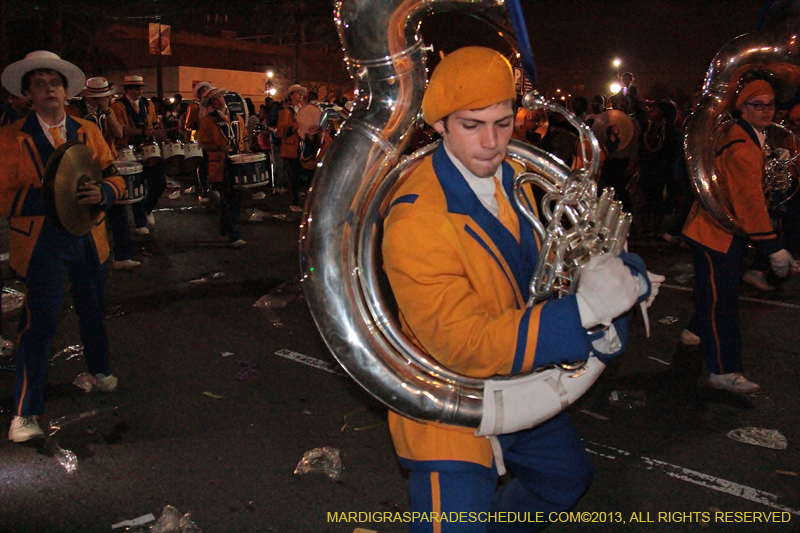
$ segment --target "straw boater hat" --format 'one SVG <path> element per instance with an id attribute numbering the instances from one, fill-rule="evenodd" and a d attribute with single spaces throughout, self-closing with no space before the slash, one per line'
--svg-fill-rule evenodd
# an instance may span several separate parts
<path id="1" fill-rule="evenodd" d="M 123 86 L 141 86 L 148 85 L 144 81 L 143 77 L 138 75 L 129 75 L 124 77 Z"/>
<path id="2" fill-rule="evenodd" d="M 86 87 L 83 92 L 83 97 L 94 97 L 96 98 L 109 96 L 113 95 L 115 91 L 113 85 L 109 83 L 107 79 L 103 77 L 94 77 L 86 80 Z"/>
<path id="3" fill-rule="evenodd" d="M 307 89 L 304 87 L 298 84 L 292 84 L 287 90 L 284 96 L 284 98 L 286 98 L 290 96 L 293 92 L 297 92 L 297 91 L 301 92 L 305 95 L 307 95 Z"/>
<path id="4" fill-rule="evenodd" d="M 206 80 L 195 85 L 192 90 L 193 99 L 198 100 L 199 98 L 199 92 L 203 89 L 207 90 L 213 88 L 212 84 Z"/>
<path id="5" fill-rule="evenodd" d="M 1 78 L 3 86 L 11 93 L 16 96 L 25 97 L 22 92 L 21 82 L 24 75 L 28 72 L 38 69 L 47 69 L 57 71 L 64 75 L 67 81 L 66 96 L 71 97 L 76 96 L 84 89 L 85 75 L 77 66 L 60 58 L 57 54 L 43 50 L 28 53 L 23 59 L 9 65 L 3 72 Z"/>
<path id="6" fill-rule="evenodd" d="M 227 90 L 224 88 L 217 88 L 212 86 L 208 90 L 204 95 L 203 99 L 200 104 L 205 107 L 209 106 L 212 99 L 217 96 L 226 94 Z"/>

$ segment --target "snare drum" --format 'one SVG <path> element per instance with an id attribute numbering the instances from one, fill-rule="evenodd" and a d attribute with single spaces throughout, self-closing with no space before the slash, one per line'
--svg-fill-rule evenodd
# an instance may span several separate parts
<path id="1" fill-rule="evenodd" d="M 142 179 L 143 164 L 136 162 L 118 161 L 114 164 L 120 176 L 124 177 L 126 184 L 126 193 L 123 198 L 117 200 L 116 204 L 131 204 L 139 202 L 144 199 L 146 188 L 146 184 Z"/>
<path id="2" fill-rule="evenodd" d="M 124 147 L 119 149 L 116 160 L 118 161 L 131 162 L 137 162 L 137 157 L 136 152 L 134 146 L 129 146 Z"/>
<path id="3" fill-rule="evenodd" d="M 203 151 L 199 144 L 194 140 L 183 145 L 184 156 L 185 156 L 181 164 L 181 169 L 187 171 L 195 170 L 203 160 Z"/>
<path id="4" fill-rule="evenodd" d="M 140 146 L 140 150 L 142 155 L 142 161 L 145 166 L 151 167 L 161 163 L 162 159 L 160 145 L 154 141 L 150 143 L 145 143 Z"/>
<path id="5" fill-rule="evenodd" d="M 233 181 L 234 188 L 249 188 L 269 185 L 269 174 L 267 170 L 266 155 L 263 153 L 251 153 L 249 154 L 239 154 L 230 156 L 232 164 L 230 166 L 230 177 Z"/>
<path id="6" fill-rule="evenodd" d="M 180 163 L 184 160 L 185 156 L 183 145 L 180 141 L 169 141 L 162 144 L 161 149 L 161 154 L 165 164 L 172 166 L 178 165 Z"/>

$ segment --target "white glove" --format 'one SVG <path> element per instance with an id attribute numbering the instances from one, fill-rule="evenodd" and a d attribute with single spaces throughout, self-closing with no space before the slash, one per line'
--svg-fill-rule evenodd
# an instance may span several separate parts
<path id="1" fill-rule="evenodd" d="M 637 301 L 640 291 L 638 280 L 620 258 L 606 254 L 592 258 L 581 271 L 577 294 L 578 307 L 583 327 L 589 329 L 601 324 L 607 326 L 611 324 L 613 319 L 629 310 Z"/>
<path id="2" fill-rule="evenodd" d="M 648 271 L 647 275 L 650 282 L 650 295 L 642 304 L 643 308 L 646 309 L 650 307 L 655 299 L 659 292 L 659 288 L 662 282 L 666 280 L 665 276 L 659 275 Z"/>
<path id="3" fill-rule="evenodd" d="M 787 277 L 790 268 L 794 271 L 797 267 L 792 255 L 785 249 L 778 250 L 779 251 L 769 255 L 771 266 L 776 275 L 780 277 Z"/>

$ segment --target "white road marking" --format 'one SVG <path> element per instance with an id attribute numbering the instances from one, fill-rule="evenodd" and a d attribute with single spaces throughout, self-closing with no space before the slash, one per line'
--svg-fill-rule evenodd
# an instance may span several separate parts
<path id="1" fill-rule="evenodd" d="M 275 355 L 301 363 L 336 375 L 347 376 L 347 374 L 341 371 L 341 367 L 338 365 L 302 354 L 288 349 L 282 349 L 275 352 Z"/>
<path id="2" fill-rule="evenodd" d="M 642 461 L 648 469 L 657 469 L 671 477 L 717 491 L 725 493 L 779 510 L 784 511 L 800 516 L 800 510 L 793 509 L 778 503 L 779 497 L 774 494 L 700 472 L 662 461 L 642 456 L 638 458 L 629 452 L 591 441 L 584 441 L 585 444 L 606 449 L 619 455 Z M 616 456 L 607 453 L 602 453 L 587 447 L 587 452 L 604 458 L 616 459 Z"/>
<path id="3" fill-rule="evenodd" d="M 603 452 L 586 447 L 588 453 L 614 461 L 619 456 L 641 461 L 649 469 L 657 469 L 671 477 L 717 491 L 725 493 L 779 510 L 784 511 L 800 516 L 800 511 L 777 503 L 779 498 L 777 495 L 720 478 L 651 458 L 634 456 L 631 452 L 586 440 L 584 444 L 605 449 L 607 451 Z M 275 351 L 275 355 L 299 362 L 324 371 L 339 375 L 346 375 L 337 365 L 287 349 Z M 585 412 L 591 416 L 598 416 L 593 413 Z"/>

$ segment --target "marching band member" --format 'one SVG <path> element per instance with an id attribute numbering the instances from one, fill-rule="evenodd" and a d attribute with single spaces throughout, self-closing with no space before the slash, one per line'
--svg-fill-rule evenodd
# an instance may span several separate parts
<path id="1" fill-rule="evenodd" d="M 116 100 L 112 106 L 112 110 L 118 120 L 123 126 L 123 137 L 116 140 L 116 146 L 120 148 L 130 145 L 137 146 L 160 137 L 160 127 L 154 106 L 142 95 L 144 83 L 143 77 L 136 75 L 130 75 L 124 77 L 124 86 L 125 96 Z M 144 165 L 142 178 L 147 184 L 147 190 L 144 199 L 140 202 L 132 204 L 132 210 L 136 227 L 135 232 L 139 235 L 146 235 L 150 233 L 148 226 L 153 227 L 155 223 L 153 210 L 166 187 L 165 164 L 161 162 L 153 166 Z"/>
<path id="2" fill-rule="evenodd" d="M 775 233 L 768 213 L 762 187 L 765 160 L 763 150 L 765 136 L 763 131 L 772 121 L 775 111 L 775 93 L 769 82 L 762 80 L 753 80 L 743 86 L 736 98 L 735 109 L 740 118 L 716 143 L 715 171 L 721 190 L 726 197 L 738 224 L 747 236 L 734 235 L 725 229 L 696 200 L 683 228 L 683 237 L 692 246 L 695 272 L 695 313 L 680 338 L 684 344 L 701 346 L 705 365 L 710 374 L 708 384 L 712 387 L 738 393 L 751 393 L 759 390 L 759 385 L 743 377 L 741 328 L 738 308 L 739 286 L 743 258 L 749 242 L 769 258 L 772 268 L 778 276 L 783 277 L 798 267 Z"/>
<path id="3" fill-rule="evenodd" d="M 117 153 L 115 142 L 123 137 L 123 127 L 111 111 L 110 106 L 110 98 L 114 93 L 114 87 L 103 77 L 94 77 L 88 79 L 81 99 L 75 104 L 67 105 L 67 113 L 92 122 L 99 128 L 114 158 Z M 126 204 L 115 204 L 107 210 L 107 220 L 112 232 L 114 245 L 112 268 L 116 270 L 128 271 L 141 266 L 140 262 L 132 260 L 132 244 Z"/>
<path id="4" fill-rule="evenodd" d="M 225 89 L 212 87 L 205 94 L 202 104 L 209 108 L 208 112 L 200 121 L 197 133 L 198 142 L 208 156 L 209 166 L 209 181 L 213 189 L 220 191 L 220 239 L 229 242 L 232 248 L 243 248 L 247 244 L 241 237 L 238 227 L 238 218 L 241 207 L 242 191 L 234 186 L 228 175 L 228 156 L 244 150 L 242 130 L 244 123 L 243 117 L 237 114 L 233 122 L 224 99 Z"/>
<path id="5" fill-rule="evenodd" d="M 0 214 L 9 217 L 10 235 L 9 267 L 25 285 L 25 311 L 22 315 L 16 360 L 14 416 L 9 433 L 9 440 L 20 442 L 44 436 L 37 419 L 44 410 L 43 386 L 52 342 L 56 333 L 65 289 L 65 278 L 69 278 L 89 372 L 97 377 L 98 389 L 109 392 L 116 389 L 117 381 L 109 369 L 109 342 L 104 324 L 103 293 L 105 280 L 104 265 L 110 251 L 102 213 L 93 231 L 83 236 L 74 236 L 45 216 L 42 193 L 42 182 L 45 165 L 55 149 L 66 141 L 80 141 L 88 145 L 103 169 L 104 178 L 101 186 L 93 183 L 80 186 L 77 195 L 79 204 L 96 206 L 105 212 L 125 190 L 124 180 L 117 175 L 109 149 L 96 126 L 90 122 L 65 114 L 65 100 L 83 90 L 85 78 L 79 68 L 49 51 L 36 51 L 7 67 L 2 74 L 2 84 L 11 93 L 32 100 L 33 113 L 0 131 Z"/>
<path id="6" fill-rule="evenodd" d="M 302 208 L 299 204 L 299 196 L 303 183 L 303 170 L 300 160 L 300 138 L 298 132 L 297 114 L 307 94 L 306 88 L 296 84 L 288 88 L 284 101 L 284 105 L 279 114 L 276 133 L 281 142 L 280 154 L 284 167 L 288 170 L 290 195 L 290 211 L 301 212 Z"/>
<path id="7" fill-rule="evenodd" d="M 451 370 L 475 378 L 514 374 L 559 362 L 583 360 L 593 351 L 606 362 L 622 353 L 632 308 L 644 287 L 620 258 L 606 257 L 584 269 L 576 294 L 526 308 L 528 288 L 540 247 L 531 226 L 511 202 L 513 179 L 523 168 L 504 157 L 514 128 L 513 102 L 516 96 L 512 67 L 502 55 L 487 48 L 467 46 L 444 57 L 434 71 L 422 103 L 423 117 L 443 138 L 443 143 L 420 163 L 393 196 L 384 222 L 383 261 L 399 310 L 403 332 L 426 353 Z M 498 476 L 491 440 L 473 435 L 475 430 L 429 422 L 420 422 L 389 411 L 389 427 L 401 465 L 409 470 L 410 511 L 424 512 L 539 511 L 560 511 L 572 507 L 591 484 L 592 469 L 576 430 L 563 413 L 532 429 L 496 437 L 506 465 L 517 477 L 496 491 Z M 486 524 L 440 523 L 441 531 L 484 531 Z M 431 531 L 434 523 L 414 523 L 410 531 Z M 594 342 L 599 334 L 614 340 L 602 350 Z M 605 333 L 589 333 L 588 328 L 605 327 Z"/>
<path id="8" fill-rule="evenodd" d="M 195 85 L 192 90 L 194 100 L 190 104 L 186 114 L 186 118 L 183 129 L 191 133 L 190 137 L 196 140 L 197 131 L 199 128 L 199 121 L 207 114 L 207 108 L 201 104 L 206 92 L 212 87 L 211 83 L 206 80 Z M 197 192 L 201 202 L 208 202 L 208 192 L 209 188 L 208 181 L 208 157 L 204 154 L 203 160 L 198 168 L 198 188 Z"/>

